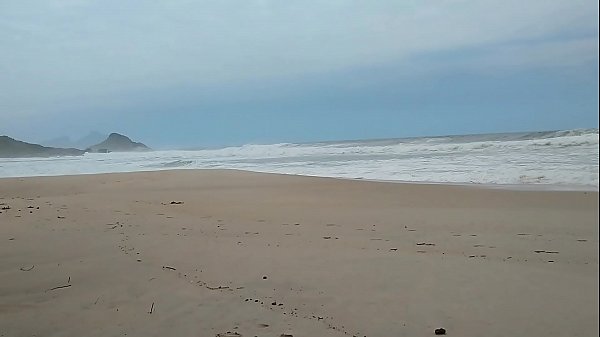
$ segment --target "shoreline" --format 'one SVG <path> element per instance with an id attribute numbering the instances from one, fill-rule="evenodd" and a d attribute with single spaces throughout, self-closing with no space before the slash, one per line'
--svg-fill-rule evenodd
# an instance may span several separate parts
<path id="1" fill-rule="evenodd" d="M 172 170 L 144 172 L 0 179 L 0 263 L 0 334 L 7 336 L 33 335 L 224 336 L 394 336 L 430 336 L 441 326 L 455 336 L 592 336 L 598 326 L 598 193 L 570 191 L 526 191 L 425 184 L 404 184 L 221 170 Z"/>
<path id="2" fill-rule="evenodd" d="M 356 181 L 379 182 L 397 184 L 431 185 L 452 186 L 457 186 L 490 189 L 500 189 L 524 191 L 547 191 L 600 192 L 600 186 L 588 185 L 560 184 L 546 184 L 542 183 L 536 184 L 506 184 L 484 183 L 462 182 L 413 181 L 376 179 L 352 178 L 325 176 L 308 175 L 285 173 L 279 173 L 238 169 L 216 168 L 209 168 L 205 169 L 199 168 L 169 168 L 165 169 L 113 172 L 51 175 L 23 176 L 0 177 L 0 179 L 18 179 L 48 177 L 62 177 L 85 176 L 140 173 L 190 171 L 222 171 L 243 172 L 289 176 L 335 179 L 341 180 Z"/>

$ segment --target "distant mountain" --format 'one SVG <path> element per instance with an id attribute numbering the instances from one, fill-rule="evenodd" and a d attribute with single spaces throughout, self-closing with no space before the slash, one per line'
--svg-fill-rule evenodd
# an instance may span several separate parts
<path id="1" fill-rule="evenodd" d="M 37 144 L 28 143 L 11 138 L 7 136 L 0 136 L 0 158 L 38 157 L 68 156 L 75 156 L 82 155 L 84 151 L 72 148 L 61 148 L 47 147 Z"/>
<path id="2" fill-rule="evenodd" d="M 66 136 L 62 136 L 62 137 L 53 138 L 53 139 L 45 141 L 40 142 L 41 145 L 50 147 L 65 148 L 75 148 L 74 143 L 70 138 Z"/>
<path id="3" fill-rule="evenodd" d="M 93 131 L 88 134 L 77 141 L 75 142 L 75 146 L 76 148 L 85 149 L 90 147 L 101 142 L 108 137 L 106 133 L 102 133 L 95 131 Z"/>
<path id="4" fill-rule="evenodd" d="M 116 133 L 111 133 L 106 140 L 100 143 L 90 147 L 85 150 L 87 152 L 107 153 L 110 152 L 126 152 L 143 151 L 147 151 L 152 150 L 142 143 L 134 142 L 126 136 Z"/>
<path id="5" fill-rule="evenodd" d="M 101 142 L 108 137 L 106 136 L 108 135 L 100 133 L 96 131 L 92 131 L 87 135 L 78 140 L 73 141 L 70 137 L 64 136 L 41 142 L 42 145 L 46 146 L 64 148 L 72 148 L 85 149 Z"/>

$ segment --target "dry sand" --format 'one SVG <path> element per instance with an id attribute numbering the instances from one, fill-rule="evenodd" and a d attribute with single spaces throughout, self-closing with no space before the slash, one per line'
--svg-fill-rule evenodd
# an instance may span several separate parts
<path id="1" fill-rule="evenodd" d="M 0 214 L 0 336 L 282 336 L 433 336 L 435 328 L 444 327 L 448 336 L 597 336 L 598 319 L 598 192 L 518 191 L 457 186 L 382 183 L 227 171 L 198 171 L 194 170 L 62 177 L 0 179 L 0 207 L 11 207 Z"/>

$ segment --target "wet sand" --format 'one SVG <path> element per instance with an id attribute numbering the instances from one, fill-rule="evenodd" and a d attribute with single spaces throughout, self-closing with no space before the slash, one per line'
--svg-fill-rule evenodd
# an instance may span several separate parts
<path id="1" fill-rule="evenodd" d="M 596 336 L 598 324 L 598 192 L 589 191 L 524 191 L 463 186 L 403 184 L 278 175 L 218 170 L 178 170 L 160 172 L 0 179 L 0 291 L 0 336 L 376 336 L 433 336 L 435 328 L 446 328 L 448 336 Z"/>

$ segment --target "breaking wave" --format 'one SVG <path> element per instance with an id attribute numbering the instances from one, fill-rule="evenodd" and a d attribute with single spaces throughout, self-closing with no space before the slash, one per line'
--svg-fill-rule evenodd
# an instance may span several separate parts
<path id="1" fill-rule="evenodd" d="M 175 160 L 173 161 L 165 162 L 158 165 L 151 166 L 149 167 L 164 168 L 175 168 L 188 166 L 192 164 L 194 162 L 191 160 Z"/>
<path id="2" fill-rule="evenodd" d="M 0 177 L 143 171 L 150 170 L 201 168 L 236 169 L 265 172 L 359 179 L 434 182 L 500 184 L 550 184 L 598 187 L 598 129 L 579 129 L 574 130 L 499 134 L 344 141 L 297 144 L 287 143 L 259 145 L 253 144 L 215 149 L 161 151 L 134 153 L 87 154 L 82 157 L 21 159 L 0 159 Z"/>

